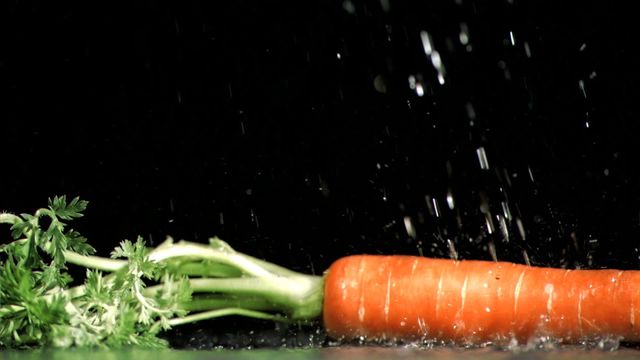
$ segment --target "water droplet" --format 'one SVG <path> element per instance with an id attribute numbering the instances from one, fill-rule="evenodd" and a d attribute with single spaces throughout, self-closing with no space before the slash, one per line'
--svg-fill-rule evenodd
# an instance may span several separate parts
<path id="1" fill-rule="evenodd" d="M 489 165 L 486 153 L 484 147 L 479 147 L 476 151 L 480 166 L 481 170 L 489 170 Z"/>
<path id="2" fill-rule="evenodd" d="M 531 266 L 530 257 L 529 259 L 528 252 L 525 250 L 523 250 L 523 255 L 524 261 L 527 266 Z"/>
<path id="3" fill-rule="evenodd" d="M 432 198 L 433 208 L 436 217 L 440 217 L 440 211 L 438 203 L 436 198 Z"/>
<path id="4" fill-rule="evenodd" d="M 454 199 L 451 190 L 449 189 L 446 195 L 446 201 L 448 206 L 450 210 L 453 210 L 455 206 Z"/>
<path id="5" fill-rule="evenodd" d="M 420 33 L 420 37 L 422 42 L 423 48 L 424 51 L 427 56 L 430 56 L 433 50 L 433 48 L 431 38 L 427 31 L 421 31 Z"/>
<path id="6" fill-rule="evenodd" d="M 493 234 L 495 231 L 495 229 L 492 218 L 491 218 L 490 214 L 486 214 L 485 217 L 486 227 L 487 231 L 489 234 Z"/>
<path id="7" fill-rule="evenodd" d="M 404 223 L 407 233 L 411 238 L 415 239 L 416 237 L 416 231 L 411 218 L 409 216 L 405 216 L 404 219 Z"/>
<path id="8" fill-rule="evenodd" d="M 512 31 L 509 32 L 509 34 L 512 47 L 513 46 L 515 46 L 515 39 L 514 35 Z"/>
<path id="9" fill-rule="evenodd" d="M 474 119 L 475 121 L 476 115 L 475 110 L 472 103 L 467 103 L 465 106 L 466 112 L 469 119 L 473 121 Z"/>
<path id="10" fill-rule="evenodd" d="M 390 10 L 390 1 L 388 0 L 380 0 L 380 3 L 382 8 L 384 12 L 389 12 Z"/>
<path id="11" fill-rule="evenodd" d="M 447 239 L 447 244 L 449 251 L 449 257 L 453 260 L 458 260 L 458 255 L 455 245 L 451 239 Z"/>
<path id="12" fill-rule="evenodd" d="M 582 93 L 584 98 L 588 97 L 587 96 L 585 89 L 585 84 L 583 80 L 579 80 L 578 85 L 579 83 L 579 87 Z"/>
<path id="13" fill-rule="evenodd" d="M 504 216 L 507 220 L 511 220 L 511 215 L 508 203 L 504 201 L 502 201 L 501 204 Z"/>
<path id="14" fill-rule="evenodd" d="M 356 9 L 353 3 L 349 0 L 345 0 L 342 4 L 344 10 L 348 13 L 352 15 L 355 14 Z"/>
<path id="15" fill-rule="evenodd" d="M 521 219 L 520 218 L 516 218 L 516 223 L 519 231 L 520 237 L 521 235 L 522 240 L 526 240 L 526 236 L 524 226 Z"/>
<path id="16" fill-rule="evenodd" d="M 525 53 L 527 57 L 527 58 L 531 58 L 531 50 L 529 44 L 526 42 L 524 42 L 524 47 Z"/>
<path id="17" fill-rule="evenodd" d="M 488 250 L 491 256 L 492 260 L 496 262 L 498 261 L 497 256 L 495 245 L 493 242 L 489 242 L 488 245 Z"/>
<path id="18" fill-rule="evenodd" d="M 380 93 L 387 93 L 388 88 L 387 85 L 387 80 L 385 76 L 381 74 L 378 74 L 374 79 L 374 88 Z"/>
<path id="19" fill-rule="evenodd" d="M 461 23 L 460 26 L 459 40 L 462 45 L 467 45 L 469 41 L 469 32 L 468 27 L 466 23 Z"/>
<path id="20" fill-rule="evenodd" d="M 433 65 L 436 69 L 442 68 L 442 60 L 440 56 L 439 52 L 435 51 L 431 54 L 431 56 L 430 58 Z"/>

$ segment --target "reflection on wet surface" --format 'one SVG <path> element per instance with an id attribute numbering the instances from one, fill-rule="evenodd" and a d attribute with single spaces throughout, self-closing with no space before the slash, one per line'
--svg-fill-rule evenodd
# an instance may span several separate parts
<path id="1" fill-rule="evenodd" d="M 586 350 L 581 347 L 563 347 L 552 350 L 501 350 L 493 348 L 467 349 L 440 348 L 436 349 L 423 349 L 403 347 L 365 347 L 346 347 L 301 349 L 224 350 L 200 351 L 178 351 L 174 350 L 158 351 L 132 350 L 97 351 L 85 350 L 52 350 L 30 351 L 7 351 L 2 353 L 2 359 L 13 360 L 49 359 L 54 360 L 85 360 L 89 358 L 93 360 L 163 360 L 168 359 L 177 360 L 256 359 L 278 359 L 287 360 L 292 359 L 309 360 L 313 359 L 350 360 L 400 359 L 406 360 L 421 359 L 475 359 L 479 360 L 516 359 L 522 360 L 529 359 L 635 359 L 640 357 L 640 351 L 625 348 L 614 351 L 605 351 L 596 349 Z"/>

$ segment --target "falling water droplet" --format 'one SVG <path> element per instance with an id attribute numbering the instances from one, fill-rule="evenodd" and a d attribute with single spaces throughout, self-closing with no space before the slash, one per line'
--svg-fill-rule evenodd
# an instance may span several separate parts
<path id="1" fill-rule="evenodd" d="M 526 250 L 523 250 L 523 255 L 524 261 L 527 266 L 531 266 L 531 264 L 529 256 Z"/>
<path id="2" fill-rule="evenodd" d="M 513 31 L 510 31 L 509 34 L 512 47 L 513 46 L 515 46 L 515 40 L 514 36 Z"/>
<path id="3" fill-rule="evenodd" d="M 585 88 L 585 84 L 583 80 L 579 80 L 579 87 L 582 93 L 584 98 L 587 98 L 587 96 Z"/>
<path id="4" fill-rule="evenodd" d="M 504 216 L 507 220 L 511 220 L 511 214 L 509 206 L 507 202 L 503 201 L 502 200 L 501 205 Z"/>
<path id="5" fill-rule="evenodd" d="M 458 255 L 455 245 L 451 239 L 447 239 L 447 244 L 449 252 L 449 255 L 450 259 L 454 260 L 458 260 Z"/>
<path id="6" fill-rule="evenodd" d="M 411 238 L 415 239 L 416 237 L 416 231 L 411 218 L 409 216 L 405 216 L 404 219 L 404 223 L 407 233 Z"/>
<path id="7" fill-rule="evenodd" d="M 435 214 L 436 217 L 440 217 L 440 211 L 438 203 L 436 198 L 432 198 L 433 207 Z"/>
<path id="8" fill-rule="evenodd" d="M 507 225 L 505 217 L 501 216 L 502 215 L 497 215 L 497 217 L 499 225 L 499 229 L 500 229 L 502 233 L 503 239 L 505 242 L 509 242 L 509 232 L 508 225 Z"/>
<path id="9" fill-rule="evenodd" d="M 468 117 L 470 121 L 470 126 L 474 126 L 474 121 L 476 117 L 476 113 L 474 107 L 472 103 L 468 103 L 465 105 L 465 109 Z"/>
<path id="10" fill-rule="evenodd" d="M 479 147 L 476 151 L 480 166 L 481 170 L 489 170 L 489 165 L 486 153 L 484 147 Z"/>
<path id="11" fill-rule="evenodd" d="M 427 56 L 438 73 L 438 81 L 442 86 L 445 82 L 445 69 L 439 52 L 435 51 L 433 44 L 432 39 L 429 33 L 424 30 L 420 32 L 420 36 L 424 51 Z"/>
<path id="12" fill-rule="evenodd" d="M 524 47 L 525 53 L 527 57 L 527 58 L 531 58 L 531 50 L 529 45 L 528 42 L 524 42 Z"/>
<path id="13" fill-rule="evenodd" d="M 424 51 L 427 56 L 430 56 L 433 50 L 431 39 L 430 35 L 425 31 L 421 31 L 420 33 L 420 37 L 422 42 L 423 48 Z"/>
<path id="14" fill-rule="evenodd" d="M 522 239 L 522 240 L 526 240 L 526 235 L 523 223 L 521 219 L 520 218 L 516 218 L 516 222 L 519 233 Z"/>
<path id="15" fill-rule="evenodd" d="M 492 235 L 495 231 L 495 227 L 493 221 L 493 220 L 490 214 L 486 214 L 485 217 L 486 228 L 488 233 Z"/>
<path id="16" fill-rule="evenodd" d="M 446 196 L 446 201 L 448 206 L 450 210 L 453 210 L 455 206 L 454 199 L 452 194 L 451 189 L 449 189 Z"/>
<path id="17" fill-rule="evenodd" d="M 390 10 L 390 1 L 388 0 L 380 0 L 381 6 L 384 12 L 389 12 Z"/>
<path id="18" fill-rule="evenodd" d="M 459 40 L 462 45 L 467 45 L 469 42 L 469 31 L 468 27 L 466 23 L 461 23 L 460 26 Z"/>
<path id="19" fill-rule="evenodd" d="M 342 4 L 344 10 L 348 13 L 352 15 L 355 14 L 356 10 L 354 4 L 349 0 L 345 0 Z"/>
<path id="20" fill-rule="evenodd" d="M 492 260 L 497 262 L 498 261 L 497 254 L 496 250 L 495 245 L 493 242 L 489 242 L 488 245 L 488 250 L 491 256 Z"/>

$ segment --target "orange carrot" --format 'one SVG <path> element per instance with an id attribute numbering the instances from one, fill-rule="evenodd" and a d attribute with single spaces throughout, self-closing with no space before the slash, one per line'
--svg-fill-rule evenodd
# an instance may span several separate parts
<path id="1" fill-rule="evenodd" d="M 462 261 L 405 256 L 360 255 L 341 258 L 330 267 L 325 278 L 323 314 L 324 324 L 329 335 L 338 339 L 353 339 L 357 338 L 410 340 L 431 339 L 470 343 L 490 341 L 504 342 L 514 338 L 523 343 L 534 336 L 543 335 L 566 342 L 601 338 L 608 335 L 631 341 L 640 341 L 640 329 L 635 320 L 640 318 L 640 271 L 596 270 L 569 270 L 526 266 L 506 262 Z"/>
<path id="2" fill-rule="evenodd" d="M 236 315 L 278 321 L 312 321 L 322 317 L 329 336 L 336 339 L 398 340 L 403 342 L 429 340 L 473 344 L 488 342 L 510 343 L 513 338 L 522 343 L 538 336 L 546 336 L 555 341 L 573 342 L 610 338 L 640 342 L 640 328 L 635 324 L 640 315 L 640 271 L 598 270 L 569 270 L 526 266 L 506 262 L 460 261 L 419 257 L 365 255 L 345 257 L 333 263 L 323 276 L 302 274 L 234 250 L 224 241 L 214 237 L 206 244 L 168 239 L 154 249 L 147 248 L 140 237 L 135 243 L 125 240 L 111 254 L 126 260 L 89 255 L 91 249 L 75 231 L 61 232 L 65 225 L 61 221 L 80 216 L 87 203 L 76 198 L 67 204 L 64 197 L 56 197 L 32 215 L 0 214 L 0 223 L 10 224 L 13 241 L 0 247 L 0 348 L 39 345 L 71 346 L 140 344 L 141 339 L 152 345 L 161 340 L 146 337 L 165 328 L 223 316 Z M 83 285 L 72 288 L 66 287 L 69 275 L 61 271 L 69 263 L 90 269 Z M 47 231 L 38 226 L 38 218 L 51 217 Z M 144 280 L 158 278 L 160 268 L 164 275 L 152 286 L 145 286 Z M 126 329 L 113 326 L 122 323 L 128 324 Z M 49 266 L 42 261 L 49 258 L 54 261 Z M 115 275 L 103 276 L 100 272 L 110 272 Z"/>

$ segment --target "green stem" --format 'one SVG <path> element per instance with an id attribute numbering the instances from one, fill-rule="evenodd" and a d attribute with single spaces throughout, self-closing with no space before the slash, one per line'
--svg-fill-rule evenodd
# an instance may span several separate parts
<path id="1" fill-rule="evenodd" d="M 0 213 L 0 223 L 11 224 L 13 225 L 14 224 L 18 221 L 20 221 L 20 218 L 17 216 L 13 214 L 9 213 Z"/>
<path id="2" fill-rule="evenodd" d="M 289 320 L 283 316 L 257 311 L 240 308 L 226 308 L 222 309 L 218 309 L 175 318 L 169 320 L 169 325 L 174 326 L 220 317 L 232 315 L 237 315 L 260 319 L 282 322 L 288 322 Z"/>
<path id="3" fill-rule="evenodd" d="M 182 305 L 183 309 L 190 312 L 228 308 L 240 308 L 259 311 L 273 311 L 278 310 L 277 306 L 267 300 L 255 297 L 231 297 L 216 295 L 202 295 L 193 297 L 190 301 Z"/>
<path id="4" fill-rule="evenodd" d="M 77 253 L 70 251 L 64 251 L 64 256 L 66 261 L 73 264 L 85 267 L 86 268 L 112 272 L 119 270 L 127 265 L 127 260 L 118 260 L 96 256 L 86 255 L 81 255 Z"/>

